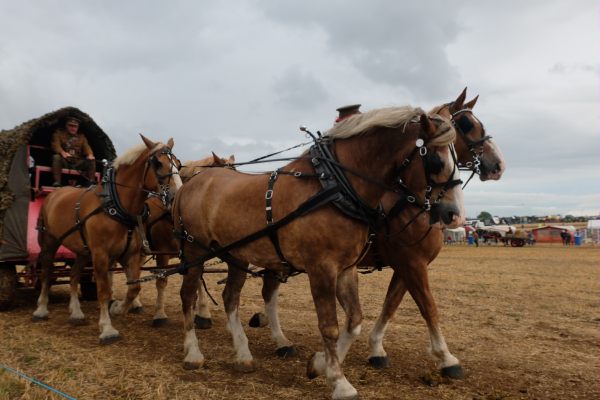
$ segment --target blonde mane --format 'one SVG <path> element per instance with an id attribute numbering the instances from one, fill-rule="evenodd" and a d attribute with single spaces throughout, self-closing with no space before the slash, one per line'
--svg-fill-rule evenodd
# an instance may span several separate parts
<path id="1" fill-rule="evenodd" d="M 134 146 L 126 151 L 115 159 L 112 164 L 113 168 L 116 170 L 123 165 L 130 165 L 134 163 L 140 156 L 143 152 L 147 150 L 147 146 L 143 143 Z"/>
<path id="2" fill-rule="evenodd" d="M 115 159 L 112 164 L 113 168 L 116 170 L 123 165 L 131 165 L 147 150 L 147 146 L 143 143 L 134 146 L 126 151 Z M 163 143 L 158 142 L 155 146 L 149 153 L 150 155 L 165 145 Z"/>
<path id="3" fill-rule="evenodd" d="M 414 108 L 410 106 L 404 106 L 402 107 L 395 107 L 383 108 L 371 110 L 361 114 L 355 114 L 341 121 L 328 130 L 326 135 L 334 139 L 343 139 L 366 133 L 375 128 L 381 127 L 392 128 L 398 128 L 418 118 L 424 111 L 420 108 Z M 440 122 L 435 133 L 428 142 L 428 146 L 445 146 L 454 142 L 456 137 L 456 133 L 450 119 L 436 114 L 443 106 L 442 105 L 429 112 L 428 116 L 436 119 Z"/>
<path id="4" fill-rule="evenodd" d="M 366 133 L 372 129 L 378 127 L 397 128 L 409 122 L 425 112 L 420 108 L 414 108 L 410 106 L 404 106 L 402 107 L 390 107 L 371 110 L 361 114 L 355 114 L 339 122 L 327 131 L 326 135 L 335 139 L 343 139 Z"/>

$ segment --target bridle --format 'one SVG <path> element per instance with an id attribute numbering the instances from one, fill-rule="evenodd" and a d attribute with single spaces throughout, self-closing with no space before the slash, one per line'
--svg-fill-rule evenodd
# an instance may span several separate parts
<path id="1" fill-rule="evenodd" d="M 469 139 L 468 135 L 474 127 L 470 120 L 464 116 L 459 118 L 459 116 L 465 113 L 469 113 L 473 115 L 472 109 L 468 108 L 463 108 L 451 113 L 451 120 L 454 127 L 458 134 L 460 134 L 471 154 L 473 161 L 466 162 L 464 167 L 459 165 L 459 169 L 472 171 L 472 173 L 464 185 L 463 190 L 475 174 L 481 175 L 481 157 L 485 151 L 483 146 L 486 141 L 492 139 L 492 136 L 486 134 L 485 129 L 480 121 L 478 121 L 482 129 L 482 137 L 476 140 Z M 442 108 L 446 107 L 450 108 L 453 103 L 453 101 L 444 105 Z"/>
<path id="2" fill-rule="evenodd" d="M 181 163 L 180 162 L 168 146 L 165 146 L 160 149 L 150 154 L 146 164 L 143 177 L 140 183 L 140 190 L 148 191 L 148 197 L 155 197 L 159 198 L 165 207 L 169 208 L 172 201 L 173 200 L 169 190 L 171 180 L 174 175 L 179 175 L 179 171 L 181 167 Z M 145 180 L 149 166 L 152 168 L 159 184 L 159 191 L 157 192 L 144 189 L 141 186 Z M 157 155 L 164 155 L 169 159 L 170 172 L 163 174 L 159 173 L 159 170 L 162 165 L 161 161 L 158 159 Z"/>

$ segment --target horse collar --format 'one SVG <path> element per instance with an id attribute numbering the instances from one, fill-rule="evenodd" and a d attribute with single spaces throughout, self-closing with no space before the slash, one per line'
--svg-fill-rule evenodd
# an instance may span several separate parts
<path id="1" fill-rule="evenodd" d="M 382 217 L 383 213 L 381 207 L 373 208 L 364 202 L 356 192 L 337 163 L 327 143 L 318 142 L 308 150 L 311 157 L 311 162 L 321 184 L 324 189 L 329 189 L 335 187 L 341 187 L 341 189 L 332 201 L 335 206 L 343 213 L 348 216 L 366 223 L 372 226 L 378 224 Z"/>
<path id="2" fill-rule="evenodd" d="M 115 174 L 115 168 L 109 167 L 103 180 L 104 183 L 102 197 L 103 197 L 102 206 L 107 215 L 119 222 L 130 228 L 137 226 L 137 216 L 134 216 L 128 213 L 122 205 L 120 201 L 116 187 Z M 149 215 L 149 207 L 145 202 L 141 216 L 143 221 L 145 221 Z"/>

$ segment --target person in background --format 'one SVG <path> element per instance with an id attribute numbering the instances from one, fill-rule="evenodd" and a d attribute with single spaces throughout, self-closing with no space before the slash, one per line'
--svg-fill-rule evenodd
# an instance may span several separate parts
<path id="1" fill-rule="evenodd" d="M 74 169 L 81 171 L 82 176 L 88 180 L 88 183 L 93 183 L 95 175 L 95 158 L 92 150 L 88 143 L 86 138 L 79 130 L 80 120 L 74 117 L 67 118 L 65 128 L 58 128 L 53 134 L 51 147 L 56 154 L 53 155 L 52 169 L 54 181 L 53 186 L 57 187 L 61 185 L 62 168 Z"/>

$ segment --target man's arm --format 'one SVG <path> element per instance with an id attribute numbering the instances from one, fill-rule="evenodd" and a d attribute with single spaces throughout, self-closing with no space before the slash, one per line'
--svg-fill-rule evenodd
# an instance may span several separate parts
<path id="1" fill-rule="evenodd" d="M 85 154 L 86 158 L 90 160 L 94 160 L 95 158 L 92 150 L 85 136 L 83 134 L 81 135 L 83 152 Z"/>
<path id="2" fill-rule="evenodd" d="M 61 157 L 65 158 L 69 157 L 69 155 L 62 147 L 60 137 L 60 131 L 56 131 L 53 135 L 52 140 L 51 147 L 54 152 L 60 155 L 61 155 Z"/>

